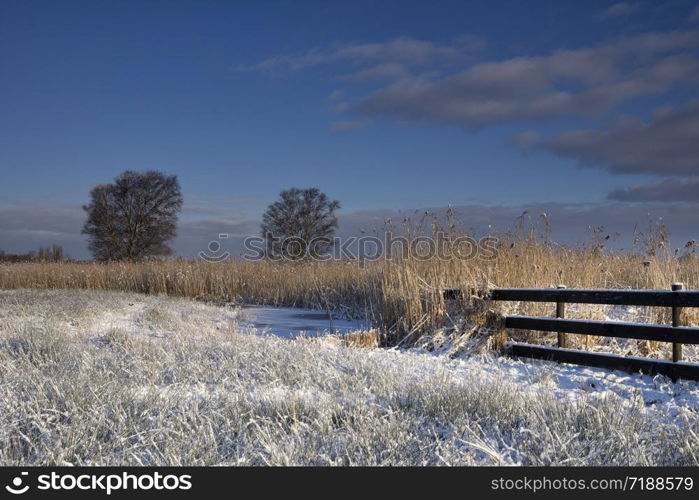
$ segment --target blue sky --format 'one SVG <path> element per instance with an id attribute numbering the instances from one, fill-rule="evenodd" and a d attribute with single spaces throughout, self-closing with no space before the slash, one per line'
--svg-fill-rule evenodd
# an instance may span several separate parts
<path id="1" fill-rule="evenodd" d="M 262 211 L 283 188 L 317 186 L 342 202 L 341 231 L 348 233 L 376 224 L 400 210 L 457 206 L 466 225 L 505 227 L 524 210 L 550 213 L 556 238 L 571 243 L 585 238 L 587 226 L 604 226 L 629 238 L 635 222 L 645 226 L 648 218 L 664 217 L 678 242 L 696 237 L 699 202 L 699 4 L 690 1 L 656 2 L 473 1 L 401 2 L 176 2 L 47 2 L 3 0 L 0 6 L 0 249 L 17 252 L 59 242 L 75 257 L 87 257 L 80 210 L 92 185 L 109 181 L 123 170 L 161 170 L 179 176 L 186 200 L 175 250 L 184 255 L 194 254 L 222 231 L 234 234 L 233 247 L 246 235 L 256 233 Z"/>

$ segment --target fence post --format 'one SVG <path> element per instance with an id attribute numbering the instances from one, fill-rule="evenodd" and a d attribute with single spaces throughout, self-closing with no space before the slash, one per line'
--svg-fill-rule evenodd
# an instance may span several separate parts
<path id="1" fill-rule="evenodd" d="M 556 302 L 556 318 L 565 318 L 565 302 Z M 567 341 L 566 334 L 559 331 L 557 335 L 558 339 L 558 348 L 567 348 Z M 564 285 L 558 285 L 556 289 L 564 289 L 567 287 Z"/>
<path id="2" fill-rule="evenodd" d="M 672 326 L 677 327 L 681 326 L 681 314 L 682 308 L 677 306 L 672 306 Z M 673 362 L 677 362 L 682 360 L 682 343 L 673 343 Z M 683 290 L 683 283 L 673 283 L 671 286 L 672 291 L 678 291 Z"/>

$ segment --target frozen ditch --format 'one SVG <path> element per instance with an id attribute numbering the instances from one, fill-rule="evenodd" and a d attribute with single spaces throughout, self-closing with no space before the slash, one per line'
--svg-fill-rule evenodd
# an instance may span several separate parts
<path id="1" fill-rule="evenodd" d="M 337 319 L 330 313 L 322 311 L 296 308 L 245 305 L 240 308 L 239 328 L 246 333 L 273 335 L 285 338 L 306 337 L 316 337 L 331 334 L 344 334 L 360 330 L 367 330 L 370 326 L 368 321 Z"/>

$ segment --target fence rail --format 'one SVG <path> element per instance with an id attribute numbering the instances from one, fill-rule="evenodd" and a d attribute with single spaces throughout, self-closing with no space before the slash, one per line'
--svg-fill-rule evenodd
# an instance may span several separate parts
<path id="1" fill-rule="evenodd" d="M 679 378 L 699 380 L 699 364 L 682 362 L 682 344 L 699 344 L 699 328 L 681 326 L 681 312 L 683 307 L 699 307 L 699 290 L 683 290 L 683 284 L 675 283 L 670 290 L 600 290 L 568 289 L 561 285 L 555 289 L 495 289 L 489 295 L 490 300 L 505 301 L 550 302 L 556 303 L 556 318 L 549 318 L 526 316 L 506 316 L 505 321 L 506 328 L 553 332 L 558 332 L 558 347 L 552 347 L 511 342 L 509 348 L 512 355 L 636 372 L 667 375 L 675 379 Z M 624 322 L 565 319 L 565 303 L 672 307 L 672 326 Z M 567 348 L 567 334 L 576 334 L 668 342 L 673 344 L 672 361 L 605 354 Z"/>
<path id="2" fill-rule="evenodd" d="M 510 356 L 539 359 L 614 370 L 620 370 L 632 373 L 642 373 L 652 375 L 660 374 L 674 379 L 699 380 L 699 365 L 685 362 L 675 362 L 668 360 L 653 359 L 631 356 L 625 356 L 603 353 L 595 353 L 582 350 L 551 347 L 521 343 L 512 343 L 508 346 Z"/>
<path id="3" fill-rule="evenodd" d="M 492 290 L 490 297 L 492 300 L 507 301 L 550 302 L 589 304 L 624 305 L 670 307 L 699 307 L 699 290 L 684 290 L 680 291 L 662 290 L 633 290 L 569 289 L 565 288 L 559 289 L 508 288 Z"/>
<path id="4" fill-rule="evenodd" d="M 676 327 L 661 325 L 637 323 L 568 319 L 558 319 L 523 316 L 507 316 L 504 324 L 508 328 L 567 333 L 597 336 L 668 342 L 687 344 L 699 344 L 699 328 L 681 327 Z"/>

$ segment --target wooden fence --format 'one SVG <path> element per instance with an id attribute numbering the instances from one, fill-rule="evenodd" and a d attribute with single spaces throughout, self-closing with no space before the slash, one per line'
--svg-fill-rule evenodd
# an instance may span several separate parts
<path id="1" fill-rule="evenodd" d="M 670 290 L 600 290 L 568 289 L 563 286 L 553 289 L 495 289 L 489 295 L 490 300 L 506 301 L 549 302 L 556 303 L 556 318 L 524 316 L 507 316 L 505 320 L 506 328 L 553 332 L 558 332 L 558 347 L 552 347 L 520 343 L 509 343 L 509 352 L 515 356 L 550 360 L 561 362 L 635 372 L 666 375 L 674 379 L 684 379 L 699 380 L 699 364 L 682 362 L 682 344 L 699 344 L 699 328 L 681 326 L 681 310 L 685 307 L 699 307 L 699 290 L 683 290 L 683 284 L 675 283 Z M 572 319 L 565 319 L 565 303 L 669 307 L 672 311 L 672 325 L 665 325 Z M 567 334 L 576 334 L 668 342 L 673 344 L 672 361 L 591 352 L 582 350 L 568 349 Z"/>

